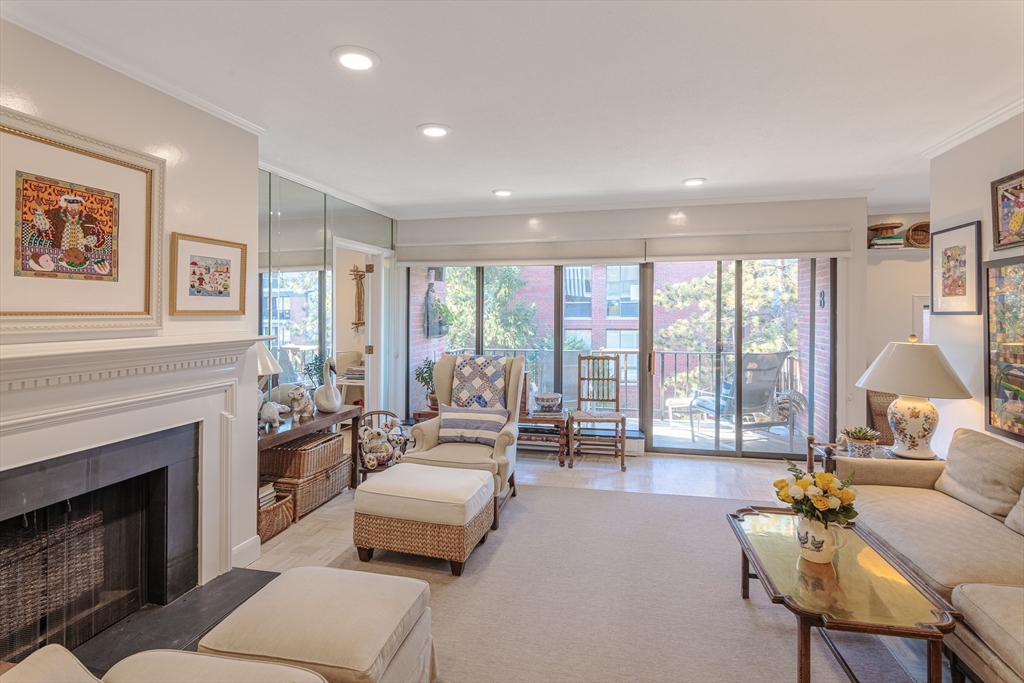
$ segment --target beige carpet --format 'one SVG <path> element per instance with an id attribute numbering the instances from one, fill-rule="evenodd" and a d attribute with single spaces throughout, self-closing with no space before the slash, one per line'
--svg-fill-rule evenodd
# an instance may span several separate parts
<path id="1" fill-rule="evenodd" d="M 751 580 L 751 600 L 740 598 L 740 550 L 724 515 L 742 506 L 742 501 L 520 485 L 520 494 L 503 509 L 501 528 L 469 557 L 463 577 L 452 577 L 445 562 L 379 550 L 370 563 L 359 563 L 354 547 L 344 552 L 331 566 L 420 578 L 431 583 L 434 638 L 443 683 L 481 683 L 487 681 L 543 681 L 790 682 L 796 679 L 796 619 L 784 606 L 770 604 L 759 582 Z M 911 680 L 877 637 L 838 633 L 835 638 L 862 681 L 906 682 Z M 817 634 L 813 634 L 812 678 L 816 682 L 839 682 L 847 679 Z"/>

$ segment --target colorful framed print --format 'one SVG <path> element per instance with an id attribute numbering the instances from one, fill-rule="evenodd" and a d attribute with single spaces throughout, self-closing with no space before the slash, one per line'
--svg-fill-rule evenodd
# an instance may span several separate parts
<path id="1" fill-rule="evenodd" d="M 980 220 L 931 233 L 931 315 L 977 315 L 981 313 L 981 292 L 979 280 L 981 257 Z"/>
<path id="2" fill-rule="evenodd" d="M 1024 246 L 1024 169 L 992 182 L 991 186 L 993 226 L 993 250 L 1009 249 L 1018 246 Z"/>
<path id="3" fill-rule="evenodd" d="M 171 234 L 171 246 L 170 316 L 244 315 L 246 288 L 246 244 L 175 233 Z"/>
<path id="4" fill-rule="evenodd" d="M 986 292 L 985 322 L 986 346 L 986 430 L 1024 443 L 1024 256 L 985 262 L 984 269 Z"/>
<path id="5" fill-rule="evenodd" d="M 11 229 L 0 232 L 0 269 L 0 333 L 4 338 L 91 333 L 78 336 L 99 336 L 111 331 L 160 329 L 162 305 L 161 264 L 163 180 L 165 163 L 162 159 L 87 137 L 6 108 L 0 108 L 0 220 Z"/>

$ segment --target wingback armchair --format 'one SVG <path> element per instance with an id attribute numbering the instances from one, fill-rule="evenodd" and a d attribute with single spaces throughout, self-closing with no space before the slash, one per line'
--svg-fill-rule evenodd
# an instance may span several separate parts
<path id="1" fill-rule="evenodd" d="M 516 494 L 514 474 L 516 465 L 516 450 L 518 435 L 518 422 L 524 366 L 524 357 L 509 358 L 505 368 L 505 406 L 509 413 L 509 419 L 498 434 L 494 447 L 476 443 L 438 443 L 440 424 L 440 416 L 412 426 L 411 433 L 416 446 L 402 457 L 402 462 L 436 466 L 490 471 L 494 477 L 495 502 L 492 529 L 498 529 L 500 507 Z M 450 405 L 457 356 L 447 354 L 437 361 L 434 370 L 434 386 L 439 404 Z"/>

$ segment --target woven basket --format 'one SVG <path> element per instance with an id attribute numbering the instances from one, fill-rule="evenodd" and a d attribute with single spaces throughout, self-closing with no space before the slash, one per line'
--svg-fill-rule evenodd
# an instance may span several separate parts
<path id="1" fill-rule="evenodd" d="M 257 527 L 262 544 L 285 529 L 291 524 L 293 516 L 293 499 L 290 494 L 276 493 L 277 501 L 265 508 L 258 510 Z"/>
<path id="2" fill-rule="evenodd" d="M 283 477 L 297 479 L 307 477 L 335 466 L 344 459 L 344 434 L 311 434 L 275 448 L 268 449 L 260 453 L 260 474 L 264 476 Z"/>
<path id="3" fill-rule="evenodd" d="M 907 231 L 905 239 L 907 244 L 912 247 L 925 249 L 930 247 L 930 221 L 922 221 L 911 226 Z"/>
<path id="4" fill-rule="evenodd" d="M 876 232 L 876 236 L 893 236 L 896 230 L 902 227 L 904 223 L 897 221 L 893 222 L 885 222 L 869 226 L 867 229 Z"/>
<path id="5" fill-rule="evenodd" d="M 267 476 L 263 478 L 273 482 L 277 492 L 291 494 L 294 499 L 293 521 L 297 521 L 306 514 L 344 490 L 350 484 L 352 463 L 350 458 L 325 471 L 303 478 L 290 478 Z"/>

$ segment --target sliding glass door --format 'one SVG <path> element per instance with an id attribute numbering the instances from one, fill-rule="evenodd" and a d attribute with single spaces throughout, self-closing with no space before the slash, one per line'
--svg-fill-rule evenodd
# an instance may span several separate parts
<path id="1" fill-rule="evenodd" d="M 653 450 L 731 455 L 776 454 L 796 455 L 805 451 L 807 433 L 816 433 L 823 438 L 835 436 L 831 418 L 834 357 L 832 322 L 834 263 L 828 259 L 771 259 L 765 260 L 653 263 L 648 367 L 651 409 L 645 413 L 646 448 Z"/>

